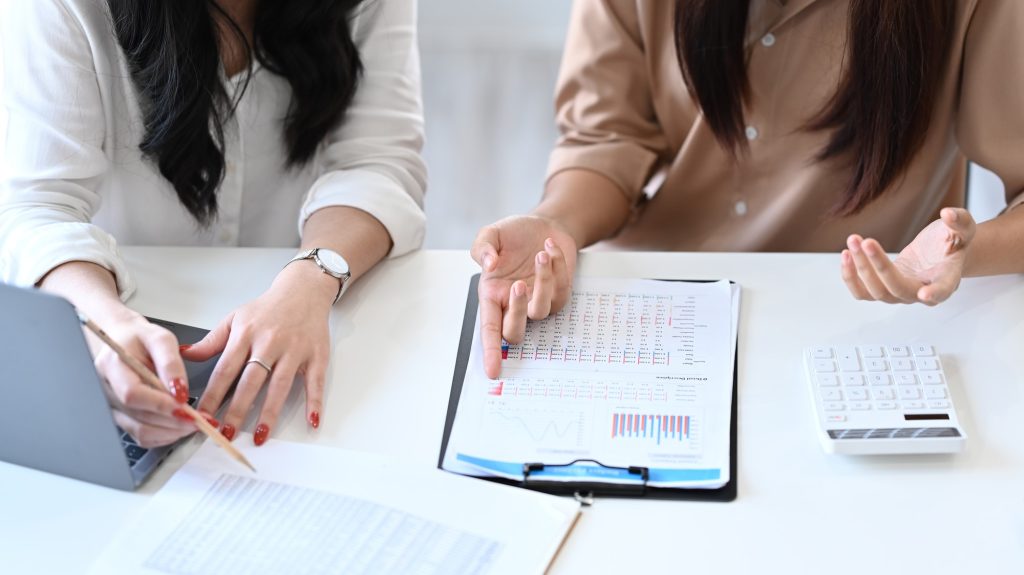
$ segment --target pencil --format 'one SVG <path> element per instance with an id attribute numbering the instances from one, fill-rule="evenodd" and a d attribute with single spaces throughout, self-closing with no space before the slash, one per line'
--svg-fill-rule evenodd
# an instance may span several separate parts
<path id="1" fill-rule="evenodd" d="M 122 362 L 129 366 L 146 384 L 160 391 L 168 391 L 157 376 L 140 361 L 131 355 L 90 319 L 79 312 L 79 321 L 115 352 Z M 180 406 L 192 419 L 198 428 L 206 435 L 225 450 L 234 459 L 254 472 L 257 472 L 253 465 L 234 447 L 232 443 L 210 424 L 206 420 L 197 410 L 186 403 Z"/>

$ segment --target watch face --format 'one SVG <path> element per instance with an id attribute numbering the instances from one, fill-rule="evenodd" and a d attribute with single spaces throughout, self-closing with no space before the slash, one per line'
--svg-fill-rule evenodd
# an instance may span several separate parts
<path id="1" fill-rule="evenodd" d="M 318 249 L 317 256 L 324 267 L 340 276 L 345 275 L 349 273 L 349 267 L 346 260 L 336 252 L 328 249 Z"/>

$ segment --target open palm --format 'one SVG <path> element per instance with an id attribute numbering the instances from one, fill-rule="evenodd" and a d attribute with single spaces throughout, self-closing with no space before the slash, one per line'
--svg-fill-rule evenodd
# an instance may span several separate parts
<path id="1" fill-rule="evenodd" d="M 958 208 L 944 208 L 941 217 L 924 228 L 900 254 L 891 262 L 880 244 L 875 240 L 853 235 L 848 239 L 848 249 L 842 252 L 842 276 L 852 294 L 858 299 L 883 301 L 889 303 L 910 303 L 919 302 L 932 305 L 945 301 L 959 286 L 965 263 L 965 250 L 973 239 L 976 228 L 974 220 L 966 210 Z"/>

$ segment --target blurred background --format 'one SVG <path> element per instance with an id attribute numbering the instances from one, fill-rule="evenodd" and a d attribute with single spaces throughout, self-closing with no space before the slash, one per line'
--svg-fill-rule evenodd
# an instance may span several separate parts
<path id="1" fill-rule="evenodd" d="M 557 136 L 553 122 L 552 96 L 571 4 L 570 0 L 421 0 L 419 5 L 424 107 L 427 121 L 427 143 L 424 152 L 431 173 L 427 200 L 428 230 L 425 248 L 467 249 L 479 227 L 510 214 L 525 212 L 539 200 L 549 151 Z M 992 217 L 1005 206 L 1002 183 L 991 173 L 972 165 L 968 207 L 979 221 Z M 0 134 L 5 134 L 5 111 L 0 106 Z M 0 0 L 0 19 L 6 2 L 39 0 Z M 0 94 L 3 89 L 2 63 L 0 59 Z M 5 138 L 0 138 L 0 158 L 2 154 Z"/>

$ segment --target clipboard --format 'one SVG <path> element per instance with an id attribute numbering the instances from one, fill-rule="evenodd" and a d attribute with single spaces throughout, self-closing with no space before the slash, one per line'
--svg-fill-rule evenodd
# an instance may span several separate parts
<path id="1" fill-rule="evenodd" d="M 592 502 L 594 497 L 640 498 L 729 502 L 737 499 L 737 467 L 738 341 L 737 336 L 737 348 L 734 357 L 731 408 L 729 459 L 730 478 L 726 484 L 716 489 L 652 487 L 646 484 L 646 468 L 610 468 L 625 474 L 638 476 L 642 481 L 638 483 L 568 482 L 530 480 L 530 467 L 538 464 L 524 464 L 524 480 L 520 481 L 500 477 L 468 476 L 557 495 L 572 495 L 585 504 Z M 457 356 L 438 461 L 438 468 L 443 470 L 443 464 L 460 399 L 471 351 L 479 302 L 478 293 L 479 274 L 475 274 L 470 282 Z M 709 280 L 663 280 L 668 281 L 689 281 L 702 283 Z M 567 465 L 576 462 L 566 462 L 559 465 Z M 592 460 L 587 460 L 592 463 L 602 464 Z"/>

